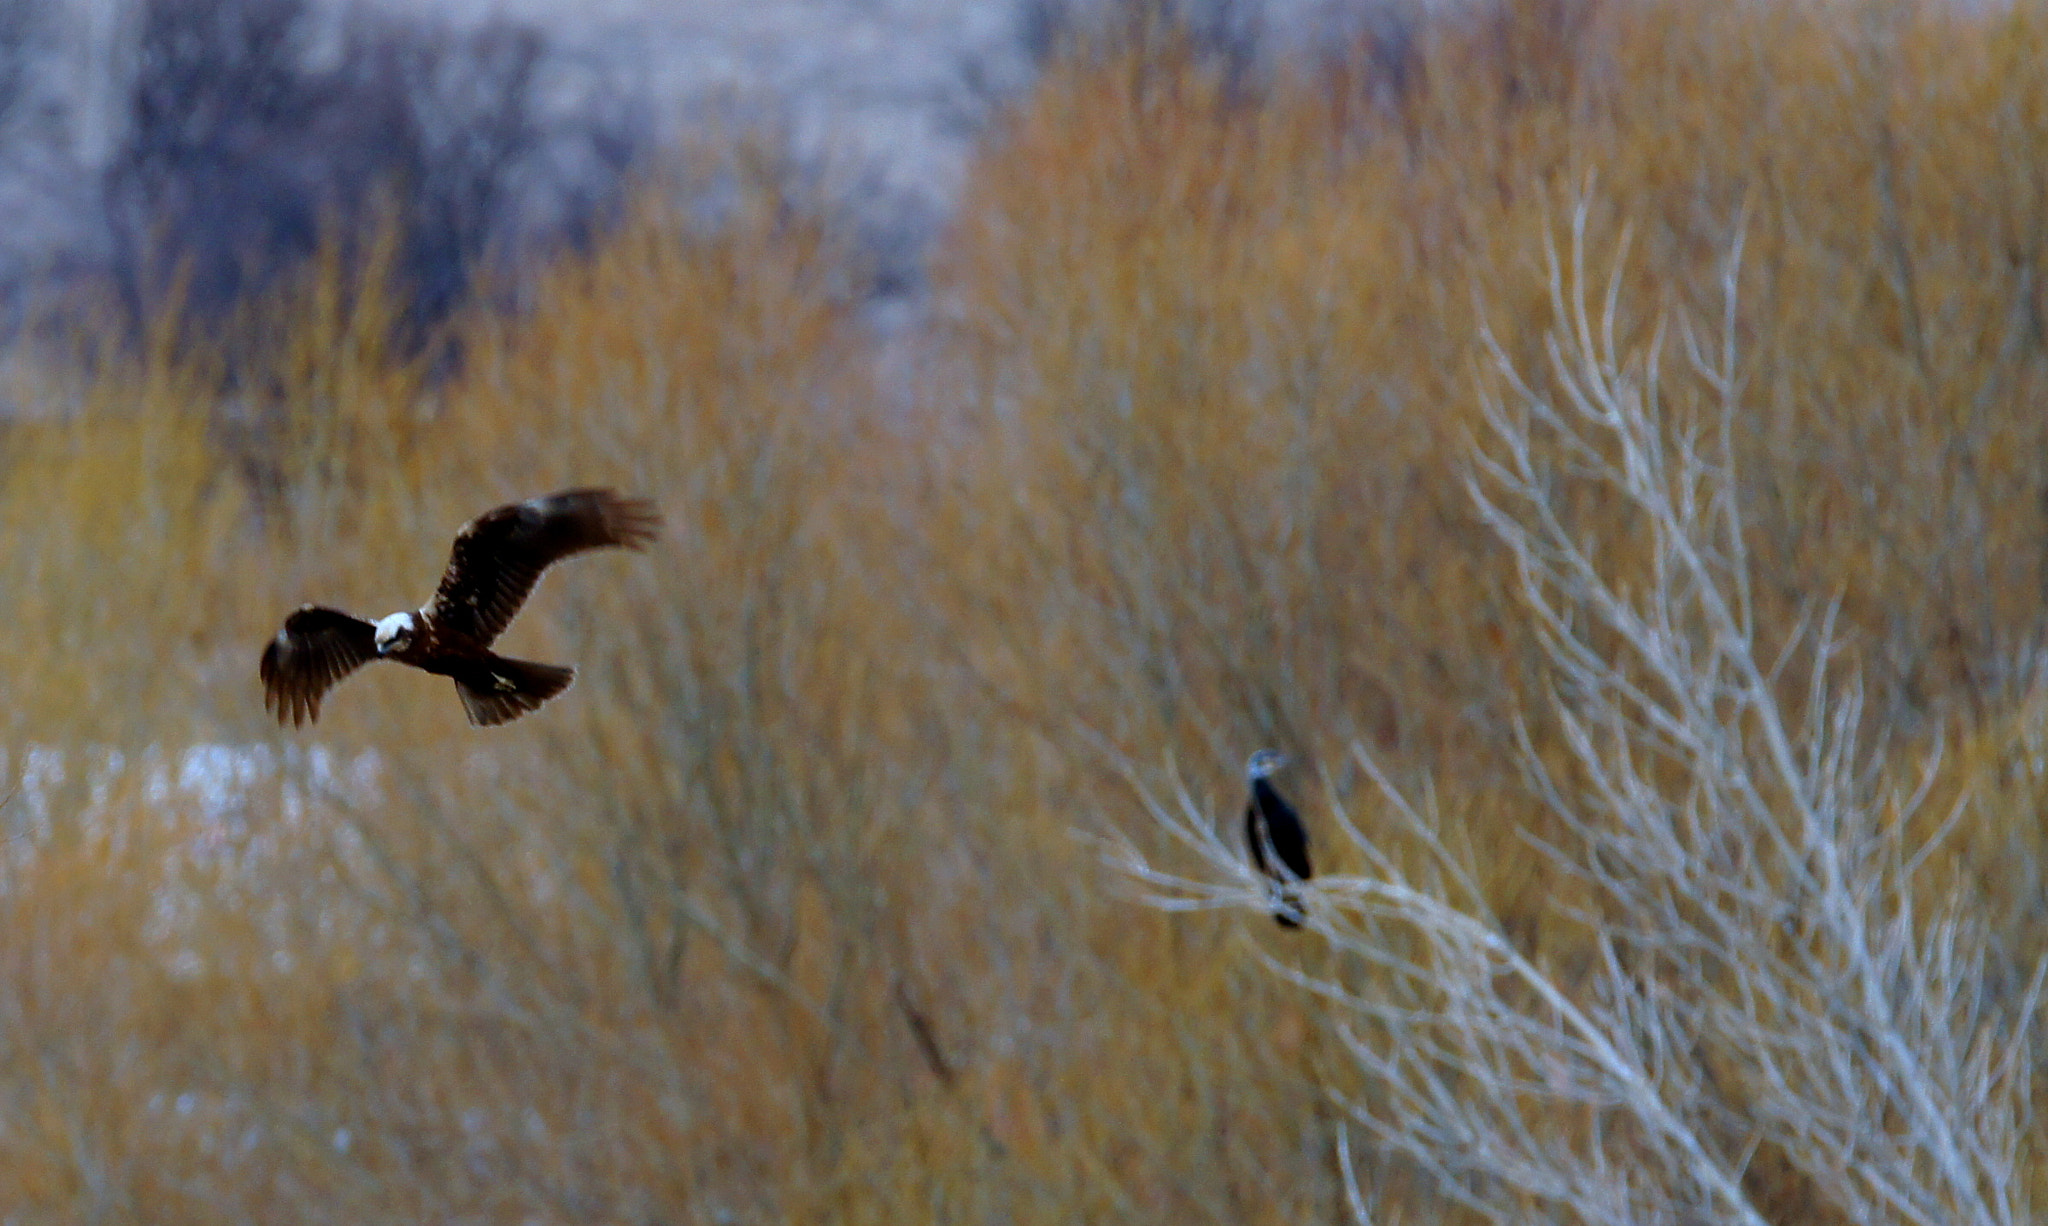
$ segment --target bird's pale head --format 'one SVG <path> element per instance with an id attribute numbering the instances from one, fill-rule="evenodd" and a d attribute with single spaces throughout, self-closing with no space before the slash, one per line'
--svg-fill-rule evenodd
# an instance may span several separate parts
<path id="1" fill-rule="evenodd" d="M 409 612 L 398 612 L 387 616 L 376 623 L 374 642 L 379 655 L 388 655 L 405 649 L 410 646 L 417 629 L 416 614 Z"/>
<path id="2" fill-rule="evenodd" d="M 1247 762 L 1246 772 L 1249 779 L 1254 780 L 1270 777 L 1288 764 L 1288 759 L 1285 754 L 1273 749 L 1261 749 L 1253 754 Z"/>

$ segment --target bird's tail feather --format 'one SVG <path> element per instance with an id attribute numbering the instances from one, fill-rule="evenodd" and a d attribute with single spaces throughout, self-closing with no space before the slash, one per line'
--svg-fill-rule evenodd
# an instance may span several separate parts
<path id="1" fill-rule="evenodd" d="M 1275 892 L 1272 913 L 1275 920 L 1282 928 L 1300 928 L 1306 919 L 1306 911 L 1300 893 L 1294 889 L 1282 888 Z"/>
<path id="2" fill-rule="evenodd" d="M 492 655 L 478 662 L 475 668 L 454 676 L 455 683 L 471 725 L 490 726 L 504 723 L 536 709 L 568 688 L 575 676 L 574 668 L 539 663 Z"/>

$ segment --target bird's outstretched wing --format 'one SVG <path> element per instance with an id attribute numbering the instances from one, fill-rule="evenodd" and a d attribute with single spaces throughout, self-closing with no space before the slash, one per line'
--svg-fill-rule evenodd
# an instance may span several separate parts
<path id="1" fill-rule="evenodd" d="M 376 657 L 374 624 L 330 608 L 306 605 L 291 614 L 262 655 L 259 670 L 264 687 L 266 708 L 275 713 L 280 723 L 301 724 L 317 720 L 324 693 L 352 671 Z"/>
<path id="2" fill-rule="evenodd" d="M 465 635 L 486 646 L 503 632 L 548 566 L 577 552 L 614 546 L 638 549 L 654 537 L 661 520 L 651 501 L 621 497 L 609 489 L 572 489 L 496 508 L 466 523 L 455 538 L 451 558 L 428 612 L 439 629 Z"/>

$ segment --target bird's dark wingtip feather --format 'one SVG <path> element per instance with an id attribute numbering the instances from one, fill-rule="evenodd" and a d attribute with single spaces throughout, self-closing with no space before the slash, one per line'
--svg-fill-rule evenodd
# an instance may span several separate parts
<path id="1" fill-rule="evenodd" d="M 664 520 L 652 499 L 637 497 L 623 497 L 606 490 L 606 509 L 607 527 L 621 546 L 639 551 L 658 536 Z"/>
<path id="2" fill-rule="evenodd" d="M 275 637 L 266 646 L 259 661 L 259 678 L 263 686 L 265 711 L 274 715 L 281 725 L 287 720 L 286 700 L 277 687 L 279 644 Z"/>

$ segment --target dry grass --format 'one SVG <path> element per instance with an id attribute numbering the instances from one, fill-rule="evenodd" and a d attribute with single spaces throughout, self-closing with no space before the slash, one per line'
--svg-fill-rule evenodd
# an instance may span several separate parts
<path id="1" fill-rule="evenodd" d="M 1316 75 L 1227 84 L 1160 29 L 1060 61 L 990 140 L 934 275 L 938 314 L 914 395 L 878 383 L 851 295 L 862 270 L 830 226 L 759 185 L 715 228 L 650 207 L 589 260 L 543 273 L 519 318 L 469 324 L 460 378 L 440 383 L 380 347 L 391 309 L 376 270 L 319 276 L 269 309 L 279 334 L 225 399 L 204 357 L 159 346 L 128 367 L 34 385 L 38 413 L 0 431 L 0 741 L 9 783 L 0 905 L 0 1218 L 11 1220 L 1288 1221 L 1344 1215 L 1331 1090 L 1370 1092 L 1326 1024 L 1342 1013 L 1271 974 L 1260 953 L 1370 993 L 1381 980 L 1256 916 L 1147 910 L 1083 836 L 1120 832 L 1161 865 L 1183 855 L 1140 802 L 1182 780 L 1199 815 L 1232 816 L 1246 753 L 1276 743 L 1309 760 L 1295 793 L 1410 858 L 1351 748 L 1363 745 L 1403 790 L 1433 781 L 1436 818 L 1516 952 L 1580 988 L 1598 891 L 1518 840 L 1574 836 L 1528 789 L 1512 747 L 1518 719 L 1559 780 L 1577 777 L 1550 694 L 1560 679 L 1509 555 L 1470 499 L 1471 445 L 1510 368 L 1537 399 L 1570 391 L 1543 345 L 1560 325 L 1548 262 L 1583 198 L 1596 295 L 1616 272 L 1619 353 L 1687 320 L 1737 341 L 1734 464 L 1764 655 L 1830 600 L 1866 713 L 1857 742 L 1906 782 L 1938 732 L 1949 744 L 1926 814 L 1967 799 L 1929 887 L 1984 916 L 2004 966 L 2041 952 L 2037 660 L 2048 534 L 2048 17 L 1928 2 L 1693 5 L 1514 0 L 1424 30 L 1408 59 L 1357 54 Z M 350 681 L 310 734 L 267 725 L 252 665 L 281 613 L 309 598 L 376 615 L 424 599 L 458 523 L 494 500 L 574 482 L 605 482 L 657 497 L 672 526 L 649 553 L 580 559 L 542 588 L 505 650 L 580 666 L 566 698 L 489 736 L 465 728 L 445 683 L 389 668 Z M 1624 591 L 1653 582 L 1656 533 L 1582 465 L 1551 470 L 1553 506 Z M 1388 1146 L 1362 1164 L 1377 1221 L 1459 1220 L 1433 1176 Z M 1767 1221 L 1815 1220 L 1814 1183 L 1765 1151 L 1743 1177 Z M 1676 435 L 1719 421 L 1715 390 L 1674 380 L 1662 410 Z M 1359 846 L 1321 838 L 1329 869 L 1361 869 Z M 1723 275 L 1741 236 L 1740 293 L 1723 317 Z"/>

